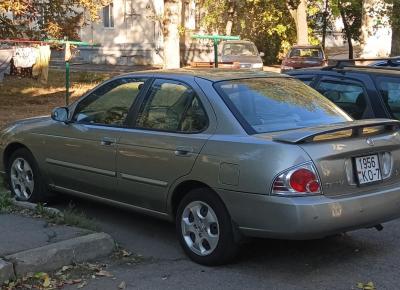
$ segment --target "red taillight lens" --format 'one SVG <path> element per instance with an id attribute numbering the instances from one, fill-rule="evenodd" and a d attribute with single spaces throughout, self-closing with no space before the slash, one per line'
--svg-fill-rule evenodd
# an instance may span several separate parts
<path id="1" fill-rule="evenodd" d="M 315 168 L 313 164 L 310 162 L 301 165 L 297 167 L 292 168 L 279 174 L 275 179 L 272 184 L 271 193 L 275 195 L 288 196 L 303 196 L 310 195 L 321 194 L 321 184 Z"/>
<path id="2" fill-rule="evenodd" d="M 298 192 L 309 192 L 314 193 L 319 192 L 320 186 L 317 180 L 315 173 L 305 168 L 301 168 L 292 173 L 290 177 L 290 185 L 292 189 Z"/>

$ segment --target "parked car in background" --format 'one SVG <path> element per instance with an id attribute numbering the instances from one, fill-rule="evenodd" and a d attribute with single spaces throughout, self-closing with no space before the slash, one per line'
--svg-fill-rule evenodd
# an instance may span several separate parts
<path id="1" fill-rule="evenodd" d="M 379 118 L 387 118 L 400 119 L 400 71 L 395 69 L 385 68 L 379 68 L 356 66 L 342 63 L 338 65 L 324 68 L 306 69 L 287 72 L 290 75 L 301 80 L 315 89 L 344 110 L 354 119 Z"/>
<path id="2" fill-rule="evenodd" d="M 303 45 L 296 45 L 291 48 L 287 55 L 283 60 L 281 66 L 281 72 L 283 73 L 292 70 L 310 67 L 319 67 L 327 65 L 327 59 L 323 50 L 321 46 Z"/>
<path id="3" fill-rule="evenodd" d="M 382 67 L 399 68 L 400 66 L 400 57 L 396 57 L 388 59 L 385 60 L 381 60 L 375 61 L 369 64 L 369 66 L 378 67 Z"/>
<path id="4" fill-rule="evenodd" d="M 38 117 L 17 122 L 0 132 L 0 171 L 5 172 L 12 192 L 18 199 L 26 201 L 45 201 L 50 191 L 74 195 L 130 209 L 175 222 L 177 235 L 181 245 L 188 256 L 200 264 L 213 265 L 226 263 L 235 256 L 241 236 L 293 239 L 317 238 L 356 229 L 374 227 L 381 228 L 380 224 L 400 216 L 400 148 L 399 121 L 385 119 L 354 121 L 340 109 L 314 90 L 295 79 L 284 75 L 250 71 L 204 70 L 185 70 L 141 72 L 123 75 L 106 81 L 69 106 L 55 109 L 50 117 Z"/>
<path id="5" fill-rule="evenodd" d="M 231 41 L 222 41 L 219 45 L 219 61 L 223 63 L 231 63 L 229 62 L 237 63 L 237 67 L 239 68 L 263 70 L 263 63 L 262 58 L 265 54 L 263 52 L 259 52 L 256 46 L 253 42 L 244 40 L 233 40 Z"/>

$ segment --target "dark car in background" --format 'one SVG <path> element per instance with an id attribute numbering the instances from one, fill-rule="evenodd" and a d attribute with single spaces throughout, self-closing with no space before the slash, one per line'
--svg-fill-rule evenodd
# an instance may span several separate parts
<path id="1" fill-rule="evenodd" d="M 372 67 L 366 66 L 355 66 L 347 64 L 342 65 L 338 65 L 321 68 L 297 70 L 286 73 L 302 81 L 318 91 L 333 102 L 340 107 L 355 119 L 380 118 L 387 118 L 400 119 L 400 71 L 397 69 Z"/>
<path id="2" fill-rule="evenodd" d="M 224 41 L 219 44 L 219 52 L 220 62 L 225 63 L 237 63 L 239 68 L 263 70 L 263 62 L 261 57 L 264 56 L 264 52 L 259 52 L 256 46 L 253 42 L 245 40 L 235 40 L 233 41 Z"/>
<path id="3" fill-rule="evenodd" d="M 378 67 L 385 67 L 396 68 L 400 68 L 400 57 L 398 56 L 395 57 L 387 60 L 381 60 L 375 61 L 369 64 L 369 66 Z"/>
<path id="4" fill-rule="evenodd" d="M 327 65 L 327 59 L 323 50 L 321 46 L 304 45 L 300 46 L 301 45 L 296 45 L 291 48 L 287 55 L 283 60 L 281 66 L 281 72 L 286 72 L 291 70 L 304 68 L 311 67 L 318 67 Z"/>

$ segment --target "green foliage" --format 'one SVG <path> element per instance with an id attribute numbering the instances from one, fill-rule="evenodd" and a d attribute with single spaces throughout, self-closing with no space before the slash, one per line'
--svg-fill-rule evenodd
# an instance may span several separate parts
<path id="1" fill-rule="evenodd" d="M 259 50 L 265 52 L 264 62 L 269 63 L 275 63 L 287 50 L 296 39 L 296 33 L 295 24 L 288 10 L 286 1 L 260 0 L 244 0 L 240 1 L 236 0 L 203 0 L 203 6 L 207 12 L 204 17 L 202 23 L 208 30 L 208 32 L 216 32 L 221 34 L 225 34 L 226 24 L 228 20 L 233 20 L 232 35 L 240 35 L 242 39 L 248 39 L 255 42 Z"/>
<path id="2" fill-rule="evenodd" d="M 98 20 L 98 12 L 101 7 L 107 4 L 107 0 L 102 1 L 90 0 L 53 0 L 44 2 L 41 0 L 5 0 L 0 2 L 0 38 L 13 37 L 21 37 L 42 38 L 47 37 L 60 38 L 66 36 L 70 39 L 78 39 L 77 28 L 89 20 Z M 14 16 L 12 20 L 7 17 L 10 15 Z"/>
<path id="3" fill-rule="evenodd" d="M 7 213 L 11 212 L 13 208 L 13 204 L 9 193 L 3 191 L 2 193 L 0 190 L 0 213 Z"/>

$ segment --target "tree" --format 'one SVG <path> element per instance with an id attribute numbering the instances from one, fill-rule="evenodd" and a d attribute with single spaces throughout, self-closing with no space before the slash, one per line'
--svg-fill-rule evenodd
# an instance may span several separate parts
<path id="1" fill-rule="evenodd" d="M 84 24 L 82 21 L 84 16 L 88 16 L 86 21 L 93 21 L 99 19 L 98 12 L 102 6 L 109 4 L 110 0 L 95 1 L 97 0 L 53 0 L 44 2 L 41 0 L 4 0 L 0 2 L 0 37 L 17 37 L 26 36 L 34 38 L 51 37 L 59 38 L 65 36 L 74 39 L 78 38 L 77 31 L 78 26 Z"/>
<path id="2" fill-rule="evenodd" d="M 265 52 L 264 63 L 276 63 L 278 59 L 282 57 L 290 47 L 296 40 L 296 26 L 288 8 L 286 0 L 209 0 L 204 0 L 201 2 L 202 8 L 206 13 L 202 20 L 201 25 L 206 28 L 208 33 L 216 33 L 223 34 L 227 32 L 227 22 L 232 19 L 231 26 L 231 35 L 240 35 L 242 39 L 248 39 L 254 42 L 260 51 Z M 230 8 L 231 3 L 235 5 L 233 11 Z"/>
<path id="3" fill-rule="evenodd" d="M 297 44 L 302 45 L 306 45 L 309 43 L 308 38 L 308 34 L 307 11 L 307 0 L 288 0 L 287 5 L 296 25 L 297 39 Z"/>
<path id="4" fill-rule="evenodd" d="M 400 0 L 392 0 L 392 12 L 389 14 L 391 18 L 392 33 L 391 52 L 391 56 L 399 56 L 400 54 Z"/>
<path id="5" fill-rule="evenodd" d="M 179 31 L 181 20 L 182 0 L 165 0 L 164 3 L 163 33 L 164 35 L 164 68 L 168 69 L 179 68 L 180 66 L 180 36 Z"/>

